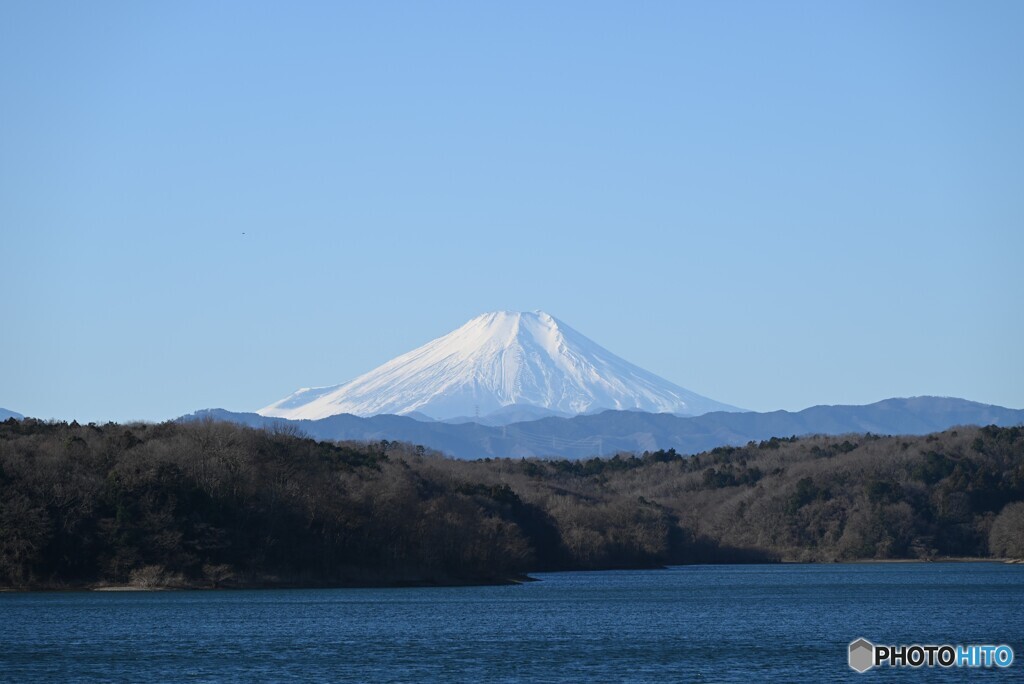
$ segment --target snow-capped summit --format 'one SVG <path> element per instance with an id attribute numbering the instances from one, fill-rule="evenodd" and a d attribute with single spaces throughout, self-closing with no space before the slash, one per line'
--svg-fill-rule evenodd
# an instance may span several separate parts
<path id="1" fill-rule="evenodd" d="M 547 313 L 539 312 L 496 312 L 480 315 L 454 331 L 346 383 L 328 387 L 300 389 L 292 395 L 260 410 L 260 415 L 296 419 L 318 419 L 342 413 L 362 415 L 418 413 L 438 420 L 486 414 L 511 406 L 537 407 L 558 414 L 579 414 L 611 409 L 694 415 L 710 412 L 741 410 L 693 393 L 623 360 Z"/>

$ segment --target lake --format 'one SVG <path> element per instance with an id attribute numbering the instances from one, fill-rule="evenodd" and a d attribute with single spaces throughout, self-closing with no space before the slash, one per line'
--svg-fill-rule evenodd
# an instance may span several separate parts
<path id="1" fill-rule="evenodd" d="M 512 586 L 440 588 L 0 594 L 0 678 L 15 681 L 163 681 L 343 680 L 377 682 L 464 681 L 864 681 L 893 676 L 920 678 L 923 672 L 882 669 L 859 675 L 847 667 L 847 644 L 859 636 L 879 644 L 1008 643 L 1018 656 L 1010 669 L 978 672 L 953 668 L 930 673 L 938 681 L 958 681 L 976 674 L 992 681 L 1024 680 L 1024 566 L 989 563 L 689 566 L 658 570 L 535 574 L 541 581 Z"/>

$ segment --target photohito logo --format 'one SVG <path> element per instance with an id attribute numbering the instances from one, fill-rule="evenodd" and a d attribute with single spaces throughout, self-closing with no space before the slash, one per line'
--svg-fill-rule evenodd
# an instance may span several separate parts
<path id="1" fill-rule="evenodd" d="M 848 662 L 850 667 L 861 674 L 874 667 L 885 665 L 892 667 L 931 667 L 1006 668 L 1012 664 L 1014 657 L 1013 649 L 1007 645 L 897 645 L 875 645 L 863 638 L 859 638 L 848 645 Z"/>

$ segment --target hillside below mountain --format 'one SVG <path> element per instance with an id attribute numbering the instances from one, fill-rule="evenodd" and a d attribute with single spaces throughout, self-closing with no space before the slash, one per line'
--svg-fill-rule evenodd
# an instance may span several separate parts
<path id="1" fill-rule="evenodd" d="M 773 439 L 686 456 L 671 450 L 582 461 L 535 459 L 450 460 L 411 444 L 319 442 L 283 431 L 257 430 L 222 422 L 82 425 L 28 419 L 0 421 L 0 590 L 133 585 L 138 588 L 394 585 L 509 582 L 533 571 L 655 567 L 667 564 L 973 557 L 1024 558 L 1024 428 L 970 427 L 917 437 L 847 436 Z"/>

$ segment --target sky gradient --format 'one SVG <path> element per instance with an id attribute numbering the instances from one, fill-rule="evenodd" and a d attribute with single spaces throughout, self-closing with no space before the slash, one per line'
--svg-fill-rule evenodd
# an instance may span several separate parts
<path id="1" fill-rule="evenodd" d="M 757 411 L 933 394 L 1024 408 L 1024 40 L 1024 2 L 594 3 L 87 3 L 7 2 L 0 5 L 0 290 L 4 298 L 0 346 L 0 406 L 34 416 L 86 420 L 166 419 L 209 406 L 253 411 L 300 388 L 344 382 L 487 311 L 544 309 L 632 363 L 705 396 Z"/>

